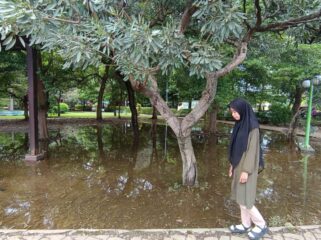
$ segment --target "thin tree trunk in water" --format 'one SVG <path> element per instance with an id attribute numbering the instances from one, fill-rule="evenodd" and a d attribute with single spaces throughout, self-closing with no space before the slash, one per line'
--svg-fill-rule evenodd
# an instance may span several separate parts
<path id="1" fill-rule="evenodd" d="M 152 119 L 157 119 L 157 110 L 153 105 Z"/>
<path id="2" fill-rule="evenodd" d="M 294 103 L 292 109 L 293 116 L 291 121 L 289 125 L 287 136 L 288 141 L 294 141 L 294 139 L 296 136 L 296 131 L 298 120 L 300 116 L 301 112 L 300 110 L 300 106 L 302 99 L 302 95 L 304 91 L 304 90 L 302 87 L 298 86 L 296 86 L 295 97 Z"/>
<path id="3" fill-rule="evenodd" d="M 288 141 L 294 141 L 294 140 L 296 136 L 296 130 L 299 117 L 300 117 L 301 111 L 299 111 L 301 110 L 297 111 L 295 115 L 293 117 L 289 125 L 288 131 L 287 133 L 287 137 Z"/>
<path id="4" fill-rule="evenodd" d="M 128 97 L 130 112 L 131 110 L 131 121 L 134 134 L 134 136 L 135 138 L 139 136 L 138 119 L 138 115 L 136 107 L 136 102 L 135 93 L 131 83 L 129 82 L 131 81 L 124 81 L 123 78 L 123 77 L 120 72 L 116 72 L 117 76 L 119 81 L 121 81 L 125 83 L 126 88 Z"/>
<path id="5" fill-rule="evenodd" d="M 295 96 L 294 97 L 294 101 L 292 109 L 292 114 L 295 115 L 299 109 L 302 101 L 302 95 L 304 91 L 304 89 L 302 87 L 298 86 L 296 86 Z"/>
<path id="6" fill-rule="evenodd" d="M 197 167 L 196 160 L 192 144 L 191 135 L 191 134 L 186 135 L 188 136 L 182 137 L 177 137 L 178 142 L 181 155 L 183 163 L 183 170 L 182 175 L 183 185 L 190 186 L 198 185 L 197 174 Z"/>
<path id="7" fill-rule="evenodd" d="M 106 83 L 108 79 L 109 67 L 108 65 L 105 65 L 105 72 L 101 80 L 100 88 L 99 90 L 97 106 L 96 113 L 96 119 L 100 121 L 102 120 L 102 108 L 104 92 L 106 87 Z"/>
<path id="8" fill-rule="evenodd" d="M 120 119 L 121 118 L 120 114 L 121 108 L 121 103 L 123 99 L 123 92 L 121 89 L 120 100 L 118 102 L 118 118 Z"/>
<path id="9" fill-rule="evenodd" d="M 217 112 L 218 111 L 214 110 L 209 113 L 210 116 L 209 121 L 209 132 L 212 134 L 217 132 Z"/>
<path id="10" fill-rule="evenodd" d="M 28 94 L 26 94 L 23 98 L 24 115 L 25 120 L 28 120 L 29 119 L 28 110 Z"/>
<path id="11" fill-rule="evenodd" d="M 152 130 L 151 134 L 152 140 L 152 156 L 151 163 L 155 162 L 154 161 L 158 162 L 157 145 L 157 121 L 153 120 L 152 123 Z"/>
<path id="12" fill-rule="evenodd" d="M 126 88 L 127 90 L 129 105 L 131 112 L 131 118 L 132 126 L 135 138 L 139 136 L 138 119 L 138 115 L 136 107 L 136 102 L 135 93 L 132 87 L 130 82 L 129 81 L 125 81 Z"/>
<path id="13" fill-rule="evenodd" d="M 57 102 L 57 109 L 58 117 L 62 116 L 61 115 L 60 105 L 61 99 L 61 93 L 58 94 L 60 95 L 56 98 Z"/>
<path id="14" fill-rule="evenodd" d="M 214 102 L 212 105 L 211 109 L 209 109 L 208 114 L 209 112 L 209 116 L 208 131 L 211 135 L 212 134 L 217 132 L 217 117 L 218 109 L 218 105 Z"/>
<path id="15" fill-rule="evenodd" d="M 45 88 L 42 80 L 39 79 L 38 84 L 38 101 L 39 105 L 38 113 L 39 133 L 39 139 L 42 140 L 47 140 L 49 137 L 48 129 L 47 124 L 47 117 L 48 107 L 47 100 L 45 92 Z"/>

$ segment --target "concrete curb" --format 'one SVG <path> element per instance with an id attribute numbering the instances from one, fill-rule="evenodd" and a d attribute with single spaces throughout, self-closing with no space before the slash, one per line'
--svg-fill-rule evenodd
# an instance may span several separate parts
<path id="1" fill-rule="evenodd" d="M 132 230 L 116 229 L 68 229 L 46 230 L 5 229 L 0 229 L 0 240 L 4 239 L 41 240 L 103 240 L 143 240 L 147 239 L 176 240 L 232 240 L 249 239 L 246 235 L 231 235 L 228 230 L 224 228 L 194 228 L 192 229 L 136 229 Z M 308 226 L 284 227 L 273 227 L 269 228 L 269 233 L 262 239 L 283 240 L 321 240 L 321 225 L 310 225 Z"/>

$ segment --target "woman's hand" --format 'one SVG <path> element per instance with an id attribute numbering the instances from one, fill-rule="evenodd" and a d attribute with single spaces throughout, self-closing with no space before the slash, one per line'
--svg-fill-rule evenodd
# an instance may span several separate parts
<path id="1" fill-rule="evenodd" d="M 229 168 L 229 174 L 228 172 L 229 177 L 232 177 L 233 173 L 233 167 L 231 164 Z"/>
<path id="2" fill-rule="evenodd" d="M 246 172 L 241 172 L 240 179 L 240 183 L 246 183 L 248 179 L 248 173 Z"/>

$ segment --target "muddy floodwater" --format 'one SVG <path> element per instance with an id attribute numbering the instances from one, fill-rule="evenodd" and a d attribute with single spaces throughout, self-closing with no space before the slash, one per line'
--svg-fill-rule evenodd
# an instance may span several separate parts
<path id="1" fill-rule="evenodd" d="M 105 228 L 137 229 L 142 228 L 202 228 L 223 227 L 239 221 L 239 210 L 236 204 L 229 199 L 230 189 L 230 180 L 227 175 L 228 170 L 227 151 L 230 126 L 219 124 L 219 135 L 211 137 L 203 134 L 200 127 L 196 127 L 193 132 L 193 143 L 198 166 L 198 175 L 199 187 L 189 188 L 181 186 L 182 166 L 176 139 L 170 129 L 163 125 L 141 124 L 138 150 L 134 148 L 132 133 L 129 123 L 84 126 L 64 125 L 50 128 L 50 141 L 48 145 L 48 158 L 35 164 L 25 162 L 24 157 L 28 148 L 28 135 L 25 130 L 0 131 L 0 228 L 44 229 Z M 295 146 L 287 143 L 285 137 L 277 132 L 263 131 L 263 146 L 266 168 L 259 176 L 257 196 L 257 205 L 270 226 L 279 226 L 289 223 L 294 225 L 321 224 L 321 147 L 319 142 L 311 140 L 311 144 L 316 150 L 315 154 L 305 156 L 298 152 Z"/>

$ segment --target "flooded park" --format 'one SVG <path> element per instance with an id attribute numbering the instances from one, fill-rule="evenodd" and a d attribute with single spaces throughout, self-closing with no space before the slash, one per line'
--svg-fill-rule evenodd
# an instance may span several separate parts
<path id="1" fill-rule="evenodd" d="M 36 163 L 25 162 L 24 157 L 28 149 L 28 129 L 19 127 L 1 128 L 0 135 L 0 227 L 20 229 L 66 229 L 87 228 L 102 229 L 183 228 L 202 228 L 225 227 L 237 221 L 239 217 L 239 210 L 236 204 L 230 200 L 230 180 L 227 174 L 228 168 L 227 151 L 231 126 L 219 122 L 217 135 L 211 136 L 203 134 L 201 127 L 195 127 L 192 136 L 195 153 L 197 160 L 199 187 L 182 187 L 182 166 L 176 138 L 167 125 L 141 123 L 139 144 L 137 149 L 133 147 L 133 136 L 130 122 L 122 121 L 111 123 L 78 125 L 70 124 L 49 125 L 50 135 L 47 159 Z M 317 150 L 314 154 L 304 155 L 299 152 L 294 144 L 289 144 L 282 133 L 264 130 L 262 143 L 266 168 L 259 176 L 257 196 L 257 205 L 265 216 L 270 226 L 282 226 L 286 224 L 301 225 L 320 224 L 321 214 L 320 202 L 321 194 L 321 167 L 320 142 L 312 139 L 310 144 Z"/>

